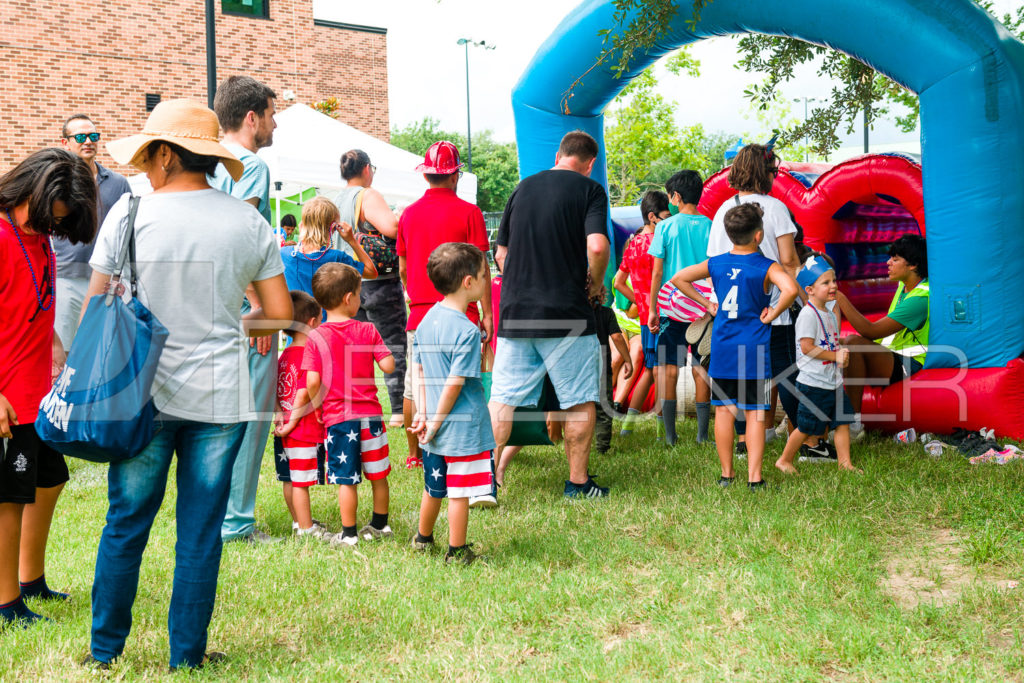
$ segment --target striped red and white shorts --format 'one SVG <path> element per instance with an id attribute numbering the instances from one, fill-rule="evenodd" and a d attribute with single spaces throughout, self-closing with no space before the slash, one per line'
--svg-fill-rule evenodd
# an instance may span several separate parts
<path id="1" fill-rule="evenodd" d="M 284 459 L 288 477 L 287 479 L 294 487 L 307 487 L 324 483 L 324 463 L 323 444 L 311 443 L 285 437 L 282 440 L 282 449 L 278 459 Z"/>
<path id="2" fill-rule="evenodd" d="M 386 430 L 381 417 L 373 417 L 350 420 L 328 427 L 326 440 L 327 456 L 327 484 L 346 485 L 354 485 L 361 482 L 363 473 L 370 480 L 378 480 L 386 478 L 391 470 L 389 459 L 389 450 Z"/>
<path id="3" fill-rule="evenodd" d="M 422 451 L 425 489 L 432 498 L 468 498 L 492 494 L 493 476 L 490 450 L 474 455 L 456 457 L 448 457 Z"/>

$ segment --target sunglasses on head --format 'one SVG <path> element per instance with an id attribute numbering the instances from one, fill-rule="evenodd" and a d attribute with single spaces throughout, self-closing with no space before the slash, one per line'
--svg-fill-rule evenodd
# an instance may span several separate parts
<path id="1" fill-rule="evenodd" d="M 83 144 L 87 139 L 93 142 L 97 142 L 101 137 L 100 133 L 96 132 L 90 133 L 83 133 L 71 135 L 67 136 L 71 139 L 75 140 L 75 142 L 79 144 Z"/>

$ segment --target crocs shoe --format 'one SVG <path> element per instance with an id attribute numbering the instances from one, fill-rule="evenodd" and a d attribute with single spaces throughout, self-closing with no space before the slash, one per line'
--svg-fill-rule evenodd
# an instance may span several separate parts
<path id="1" fill-rule="evenodd" d="M 417 457 L 413 455 L 408 455 L 405 464 L 406 469 L 413 469 L 422 468 L 423 464 L 422 459 Z"/>

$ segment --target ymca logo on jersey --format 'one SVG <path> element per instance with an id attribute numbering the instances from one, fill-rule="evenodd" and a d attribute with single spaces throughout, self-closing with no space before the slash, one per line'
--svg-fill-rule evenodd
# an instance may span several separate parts
<path id="1" fill-rule="evenodd" d="M 742 272 L 742 268 L 732 268 L 729 277 L 730 280 L 735 280 L 740 273 Z"/>

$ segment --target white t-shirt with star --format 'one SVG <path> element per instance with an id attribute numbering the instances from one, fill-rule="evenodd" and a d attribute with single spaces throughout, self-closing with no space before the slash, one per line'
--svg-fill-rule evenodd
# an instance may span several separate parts
<path id="1" fill-rule="evenodd" d="M 809 302 L 800 312 L 795 325 L 797 365 L 799 370 L 797 381 L 808 386 L 832 390 L 842 385 L 842 376 L 837 364 L 833 361 L 825 361 L 805 355 L 802 351 L 801 340 L 805 338 L 811 338 L 817 347 L 830 351 L 837 351 L 839 342 L 839 322 L 835 313 L 827 309 L 821 310 Z"/>

